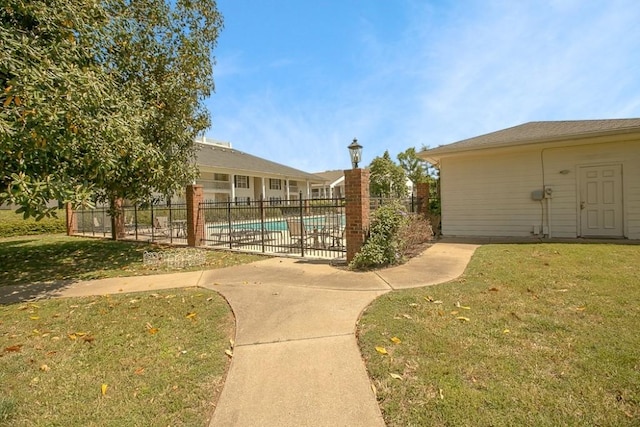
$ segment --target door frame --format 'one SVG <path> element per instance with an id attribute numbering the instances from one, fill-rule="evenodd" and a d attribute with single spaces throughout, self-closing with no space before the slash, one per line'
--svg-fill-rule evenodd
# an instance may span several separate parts
<path id="1" fill-rule="evenodd" d="M 604 163 L 600 163 L 580 164 L 576 165 L 577 174 L 576 175 L 577 187 L 576 200 L 577 222 L 577 237 L 594 238 L 610 238 L 614 239 L 619 238 L 626 238 L 627 232 L 625 218 L 625 200 L 624 171 L 624 166 L 622 162 L 608 162 Z M 582 221 L 582 215 L 581 202 L 583 198 L 582 192 L 583 186 L 582 173 L 583 169 L 593 167 L 606 167 L 609 166 L 620 166 L 620 197 L 621 235 L 602 236 L 586 236 L 583 234 Z"/>

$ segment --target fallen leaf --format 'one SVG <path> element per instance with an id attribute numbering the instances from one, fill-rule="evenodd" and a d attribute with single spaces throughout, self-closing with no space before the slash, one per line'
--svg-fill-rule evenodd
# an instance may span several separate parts
<path id="1" fill-rule="evenodd" d="M 586 308 L 586 306 L 580 306 L 575 309 L 578 311 L 584 311 Z"/>
<path id="2" fill-rule="evenodd" d="M 424 299 L 429 302 L 433 302 L 434 301 L 432 297 L 430 296 L 425 296 Z"/>
<path id="3" fill-rule="evenodd" d="M 395 337 L 390 338 L 390 340 L 396 344 L 400 344 L 402 342 L 399 338 L 394 336 Z"/>
<path id="4" fill-rule="evenodd" d="M 134 372 L 134 374 L 138 375 L 142 375 L 144 372 L 145 370 L 146 369 L 141 367 L 137 369 Z"/>
<path id="5" fill-rule="evenodd" d="M 389 375 L 393 378 L 396 379 L 401 380 L 404 378 L 400 375 L 395 373 L 390 373 Z"/>
<path id="6" fill-rule="evenodd" d="M 410 303 L 409 306 L 412 307 L 417 307 L 420 306 L 416 303 Z"/>
<path id="7" fill-rule="evenodd" d="M 101 392 L 103 396 L 105 396 L 108 388 L 108 385 L 106 384 L 102 384 L 101 387 Z"/>
<path id="8" fill-rule="evenodd" d="M 451 311 L 451 315 L 456 315 L 460 312 L 457 311 Z"/>
<path id="9" fill-rule="evenodd" d="M 30 316 L 30 319 L 33 320 L 39 320 L 39 316 Z"/>
<path id="10" fill-rule="evenodd" d="M 41 365 L 39 369 L 41 370 L 39 371 L 47 372 L 51 369 L 50 368 L 48 365 L 44 364 L 42 365 Z"/>
<path id="11" fill-rule="evenodd" d="M 233 350 L 235 343 L 236 342 L 232 339 L 229 340 L 230 346 Z"/>
<path id="12" fill-rule="evenodd" d="M 403 314 L 402 316 L 407 319 L 412 320 L 412 317 L 411 316 L 407 314 Z"/>
<path id="13" fill-rule="evenodd" d="M 21 344 L 17 344 L 19 345 L 15 345 L 7 347 L 3 350 L 6 352 L 20 352 L 23 345 Z"/>
<path id="14" fill-rule="evenodd" d="M 153 335 L 154 334 L 155 334 L 160 330 L 157 328 L 153 327 L 148 329 L 148 332 Z"/>
<path id="15" fill-rule="evenodd" d="M 90 336 L 84 336 L 83 339 L 84 342 L 86 342 L 90 343 L 94 341 L 95 339 L 94 337 Z"/>
<path id="16" fill-rule="evenodd" d="M 191 319 L 195 318 L 196 314 L 195 312 L 191 312 L 187 314 L 186 317 L 186 318 L 190 318 Z"/>
<path id="17" fill-rule="evenodd" d="M 443 304 L 443 301 L 439 300 L 437 300 L 432 302 L 435 304 Z"/>
<path id="18" fill-rule="evenodd" d="M 489 289 L 489 291 L 496 292 L 500 289 L 497 289 L 499 288 L 493 287 Z"/>
<path id="19" fill-rule="evenodd" d="M 503 334 L 507 334 L 511 332 L 510 331 L 509 329 L 504 329 L 503 332 Z"/>
<path id="20" fill-rule="evenodd" d="M 380 346 L 376 346 L 375 349 L 378 353 L 385 355 L 389 354 L 388 353 L 386 349 L 386 348 Z"/>
<path id="21" fill-rule="evenodd" d="M 229 349 L 227 349 L 226 348 L 225 353 L 228 357 L 233 357 L 233 351 Z"/>
<path id="22" fill-rule="evenodd" d="M 470 319 L 466 317 L 460 316 L 455 319 L 463 321 L 467 322 L 471 320 Z"/>
<path id="23" fill-rule="evenodd" d="M 74 334 L 68 334 L 69 339 L 74 340 L 78 339 L 76 338 L 78 337 Z"/>

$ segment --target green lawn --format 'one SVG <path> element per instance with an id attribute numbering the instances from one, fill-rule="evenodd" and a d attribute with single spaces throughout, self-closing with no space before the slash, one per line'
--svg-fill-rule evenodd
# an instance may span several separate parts
<path id="1" fill-rule="evenodd" d="M 363 313 L 358 326 L 359 343 L 388 426 L 638 426 L 640 420 L 640 246 L 600 244 L 485 245 L 477 250 L 462 279 L 432 287 L 390 293 L 378 299 Z"/>
<path id="2" fill-rule="evenodd" d="M 199 289 L 176 290 L 96 297 L 46 300 L 0 305 L 0 425 L 25 426 L 205 426 L 213 410 L 225 376 L 234 328 L 233 315 L 225 300 L 215 292 Z M 184 269 L 152 268 L 143 265 L 143 251 L 185 250 L 149 244 L 51 235 L 0 238 L 0 291 L 35 286 L 41 283 L 62 280 L 69 281 L 109 277 L 164 273 Z M 191 269 L 212 269 L 256 261 L 265 257 L 205 250 L 206 265 Z"/>
<path id="3" fill-rule="evenodd" d="M 228 361 L 225 351 L 230 348 L 230 339 L 233 335 L 234 321 L 230 309 L 222 297 L 211 291 L 199 289 L 182 289 L 162 292 L 51 300 L 0 306 L 0 425 L 27 426 L 206 426 L 223 383 Z"/>
<path id="4" fill-rule="evenodd" d="M 113 277 L 165 273 L 175 271 L 188 271 L 189 269 L 151 268 L 143 265 L 143 252 L 148 251 L 160 251 L 177 250 L 171 247 L 144 243 L 75 237 L 70 237 L 63 235 L 38 235 L 7 238 L 0 239 L 0 286 L 30 284 L 62 280 L 84 280 Z M 190 269 L 212 269 L 250 262 L 265 258 L 255 255 L 207 250 L 202 249 L 206 254 L 206 262 L 204 266 Z"/>

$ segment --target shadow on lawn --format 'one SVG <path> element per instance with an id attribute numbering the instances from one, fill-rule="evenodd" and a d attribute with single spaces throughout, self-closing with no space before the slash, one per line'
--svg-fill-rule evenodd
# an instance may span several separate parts
<path id="1" fill-rule="evenodd" d="M 135 265 L 139 266 L 142 262 L 143 252 L 149 249 L 149 245 L 125 243 L 114 241 L 75 239 L 46 241 L 30 238 L 0 242 L 0 295 L 0 304 L 14 303 L 46 296 L 79 280 L 86 280 L 107 276 L 102 271 L 109 270 L 127 270 Z"/>

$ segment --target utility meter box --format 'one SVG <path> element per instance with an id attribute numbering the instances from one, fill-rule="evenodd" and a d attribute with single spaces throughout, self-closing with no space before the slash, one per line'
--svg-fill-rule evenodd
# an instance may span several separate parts
<path id="1" fill-rule="evenodd" d="M 540 201 L 544 199 L 544 191 L 542 190 L 535 190 L 531 192 L 531 196 L 532 200 L 536 201 Z"/>

